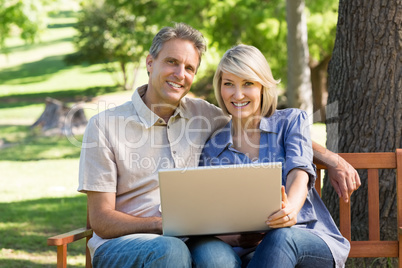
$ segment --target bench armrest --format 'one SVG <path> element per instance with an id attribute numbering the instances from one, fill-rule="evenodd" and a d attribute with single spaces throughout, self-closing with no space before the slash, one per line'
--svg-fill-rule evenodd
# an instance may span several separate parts
<path id="1" fill-rule="evenodd" d="M 80 228 L 69 232 L 51 237 L 47 239 L 47 244 L 50 246 L 56 246 L 65 245 L 87 237 L 91 237 L 93 233 L 93 231 L 94 230 L 83 227 L 85 228 Z"/>

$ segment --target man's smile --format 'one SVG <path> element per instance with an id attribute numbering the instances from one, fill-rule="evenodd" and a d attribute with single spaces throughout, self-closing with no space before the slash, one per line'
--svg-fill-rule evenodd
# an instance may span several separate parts
<path id="1" fill-rule="evenodd" d="M 173 82 L 167 82 L 169 85 L 175 88 L 182 88 L 183 86 L 179 84 L 177 84 Z"/>

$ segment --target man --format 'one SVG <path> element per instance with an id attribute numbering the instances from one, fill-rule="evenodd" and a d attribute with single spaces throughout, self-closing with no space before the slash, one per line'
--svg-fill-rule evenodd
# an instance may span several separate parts
<path id="1" fill-rule="evenodd" d="M 80 163 L 79 191 L 87 193 L 88 198 L 89 218 L 95 234 L 88 244 L 90 250 L 94 267 L 135 267 L 139 266 L 164 267 L 210 267 L 239 267 L 240 261 L 229 245 L 214 237 L 191 238 L 185 242 L 177 238 L 161 236 L 162 227 L 157 171 L 161 168 L 176 168 L 197 166 L 202 147 L 211 134 L 225 125 L 229 119 L 216 107 L 200 99 L 183 98 L 189 91 L 206 47 L 203 36 L 196 30 L 180 22 L 173 27 L 164 27 L 155 37 L 146 60 L 146 65 L 149 76 L 149 84 L 138 88 L 133 94 L 132 101 L 94 116 L 89 122 L 84 137 Z M 338 177 L 340 188 L 343 196 L 348 196 L 348 191 L 353 191 L 356 186 L 348 181 L 356 180 L 358 186 L 360 182 L 350 167 L 341 170 L 334 165 L 331 172 L 342 174 Z M 322 150 L 323 162 L 334 159 L 335 154 Z M 345 170 L 352 175 L 345 175 Z M 342 165 L 347 163 L 340 159 Z"/>

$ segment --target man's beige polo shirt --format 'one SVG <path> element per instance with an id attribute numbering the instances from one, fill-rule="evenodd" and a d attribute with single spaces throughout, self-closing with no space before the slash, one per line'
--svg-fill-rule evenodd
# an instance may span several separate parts
<path id="1" fill-rule="evenodd" d="M 136 216 L 148 217 L 153 216 L 160 216 L 159 208 L 160 201 L 157 171 L 162 168 L 181 168 L 198 166 L 199 157 L 205 142 L 215 131 L 223 127 L 229 120 L 219 108 L 202 100 L 184 97 L 173 115 L 167 123 L 151 111 L 144 103 L 141 98 L 147 88 L 147 84 L 135 90 L 131 101 L 112 109 L 107 110 L 91 118 L 86 129 L 82 146 L 79 173 L 79 184 L 78 191 L 83 192 L 89 191 L 108 192 L 116 193 L 116 210 Z M 91 254 L 100 245 L 106 241 L 95 235 L 90 244 Z"/>

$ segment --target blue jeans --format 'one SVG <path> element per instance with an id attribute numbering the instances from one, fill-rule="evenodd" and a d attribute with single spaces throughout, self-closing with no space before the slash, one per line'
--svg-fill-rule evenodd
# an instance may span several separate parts
<path id="1" fill-rule="evenodd" d="M 190 238 L 187 243 L 177 238 L 157 235 L 153 234 L 133 234 L 110 240 L 99 247 L 95 252 L 93 259 L 93 268 L 103 267 L 107 268 L 138 267 L 175 267 L 209 267 L 213 268 L 230 267 L 240 267 L 241 262 L 239 258 L 234 252 L 231 247 L 222 241 L 214 237 L 208 237 Z"/>
<path id="2" fill-rule="evenodd" d="M 326 243 L 318 236 L 308 231 L 297 228 L 281 228 L 279 229 L 270 230 L 265 236 L 254 252 L 250 253 L 242 258 L 243 262 L 243 267 L 279 267 L 283 268 L 292 267 L 317 267 L 324 268 L 329 267 L 331 268 L 336 266 L 331 252 Z"/>

